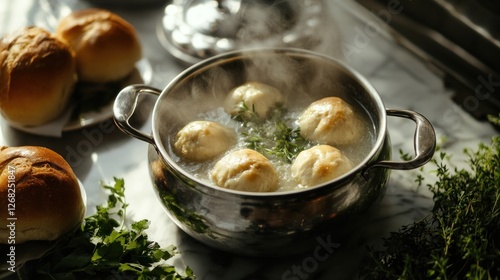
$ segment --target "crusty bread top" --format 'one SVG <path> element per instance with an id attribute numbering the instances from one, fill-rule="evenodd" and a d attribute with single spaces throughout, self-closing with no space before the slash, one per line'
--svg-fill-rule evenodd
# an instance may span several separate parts
<path id="1" fill-rule="evenodd" d="M 0 212 L 0 219 L 5 221 L 10 217 L 16 217 L 16 243 L 20 243 L 33 240 L 54 240 L 71 230 L 82 221 L 85 211 L 85 207 L 78 180 L 67 162 L 57 153 L 47 148 L 32 146 L 23 146 L 19 147 L 0 147 L 0 204 L 6 207 L 11 202 L 7 199 L 14 197 L 15 205 L 13 215 L 9 215 L 7 208 Z M 8 232 L 7 224 L 3 223 L 0 227 L 0 243 L 6 243 Z"/>
<path id="2" fill-rule="evenodd" d="M 53 35 L 45 29 L 34 26 L 29 26 L 6 35 L 0 42 L 0 108 L 5 118 L 12 122 L 24 125 L 38 125 L 43 124 L 59 116 L 66 107 L 77 79 L 75 54 L 67 42 Z"/>
<path id="3" fill-rule="evenodd" d="M 56 30 L 56 34 L 68 41 L 76 53 L 77 61 L 77 70 L 80 80 L 91 82 L 107 82 L 122 79 L 132 72 L 135 67 L 135 63 L 142 57 L 141 48 L 138 35 L 134 27 L 124 19 L 118 15 L 107 10 L 96 8 L 91 8 L 75 11 L 60 20 L 59 24 Z"/>

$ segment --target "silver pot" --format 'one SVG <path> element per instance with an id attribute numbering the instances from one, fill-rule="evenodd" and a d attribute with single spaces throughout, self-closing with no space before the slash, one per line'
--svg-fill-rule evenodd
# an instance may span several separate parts
<path id="1" fill-rule="evenodd" d="M 413 169 L 421 166 L 430 160 L 434 152 L 436 143 L 435 132 L 430 122 L 420 114 L 406 110 L 386 109 L 378 93 L 368 81 L 354 70 L 333 58 L 309 51 L 294 49 L 265 49 L 231 52 L 210 58 L 192 66 L 177 76 L 163 91 L 143 85 L 128 86 L 119 93 L 114 103 L 114 115 L 116 123 L 123 132 L 150 144 L 148 152 L 150 175 L 157 194 L 169 217 L 186 233 L 205 244 L 218 249 L 242 255 L 255 256 L 278 256 L 302 253 L 324 243 L 340 242 L 362 219 L 370 208 L 375 207 L 384 195 L 389 175 L 391 169 Z M 362 161 L 348 173 L 332 181 L 311 188 L 291 191 L 267 193 L 253 193 L 224 189 L 199 180 L 176 163 L 170 151 L 168 139 L 178 131 L 189 119 L 194 120 L 199 113 L 220 106 L 220 95 L 249 80 L 258 81 L 272 85 L 289 92 L 309 92 L 312 96 L 289 96 L 297 100 L 317 99 L 328 96 L 336 89 L 336 95 L 360 104 L 369 114 L 374 132 L 373 147 Z M 415 157 L 408 161 L 392 161 L 390 139 L 386 126 L 386 116 L 402 117 L 413 120 L 416 125 L 414 136 Z M 152 134 L 148 135 L 130 125 L 129 120 L 136 108 L 138 98 L 143 94 L 158 95 L 152 114 Z"/>

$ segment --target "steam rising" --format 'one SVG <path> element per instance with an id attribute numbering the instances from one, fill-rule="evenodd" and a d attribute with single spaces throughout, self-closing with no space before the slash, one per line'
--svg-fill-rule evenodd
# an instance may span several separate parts
<path id="1" fill-rule="evenodd" d="M 238 14 L 240 24 L 236 36 L 243 43 L 241 48 L 284 47 L 291 47 L 309 49 L 335 57 L 339 57 L 341 53 L 340 48 L 340 32 L 334 18 L 323 5 L 327 4 L 317 0 L 300 1 L 292 0 L 257 0 L 253 1 L 243 1 Z"/>
<path id="2" fill-rule="evenodd" d="M 282 34 L 284 32 L 293 24 L 293 20 L 294 14 L 299 11 L 293 11 L 292 7 L 290 7 L 289 1 L 277 1 L 271 5 L 263 3 L 258 3 L 261 1 L 256 1 L 250 4 L 250 2 L 242 8 L 240 12 L 241 20 L 241 25 L 237 35 L 242 41 L 249 42 L 255 40 L 260 40 L 269 36 Z"/>
<path id="3" fill-rule="evenodd" d="M 238 20 L 231 19 L 230 23 L 239 22 L 237 37 L 244 42 L 248 42 L 242 52 L 247 49 L 252 51 L 243 60 L 238 57 L 232 57 L 228 60 L 219 60 L 208 66 L 200 67 L 194 72 L 183 78 L 170 89 L 171 94 L 162 97 L 162 105 L 157 115 L 168 116 L 169 131 L 176 131 L 181 126 L 197 118 L 199 113 L 211 111 L 220 107 L 228 93 L 234 88 L 244 83 L 255 81 L 267 84 L 279 89 L 287 100 L 292 100 L 288 106 L 302 107 L 317 99 L 320 95 L 339 96 L 339 88 L 343 88 L 342 82 L 336 77 L 338 70 L 328 67 L 314 59 L 292 57 L 288 54 L 267 52 L 257 55 L 253 51 L 270 46 L 276 46 L 276 38 L 282 39 L 284 34 L 301 37 L 292 38 L 301 43 L 298 46 L 334 57 L 339 53 L 339 34 L 336 30 L 335 20 L 322 9 L 321 1 L 315 0 L 294 1 L 290 0 L 257 0 L 253 1 L 242 1 L 237 12 Z M 228 6 L 232 0 L 227 0 Z M 314 25 L 314 29 L 307 28 Z"/>
<path id="4" fill-rule="evenodd" d="M 181 77 L 171 88 L 166 89 L 167 93 L 160 96 L 158 111 L 155 116 L 160 116 L 165 122 L 158 122 L 159 130 L 165 132 L 165 139 L 174 134 L 184 125 L 199 118 L 200 114 L 216 110 L 221 107 L 231 90 L 247 82 L 259 82 L 277 88 L 284 97 L 286 107 L 291 109 L 302 108 L 323 96 L 338 96 L 347 100 L 353 99 L 350 95 L 339 69 L 313 55 L 288 53 L 278 50 L 270 50 L 264 51 L 254 50 L 252 51 L 242 51 L 242 54 L 220 59 L 205 65 L 200 66 L 193 72 Z"/>

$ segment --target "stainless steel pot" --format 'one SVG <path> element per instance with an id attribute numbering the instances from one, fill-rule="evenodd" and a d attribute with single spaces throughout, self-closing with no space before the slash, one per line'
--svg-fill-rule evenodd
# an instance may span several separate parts
<path id="1" fill-rule="evenodd" d="M 237 254 L 252 256 L 281 256 L 304 252 L 326 242 L 332 243 L 345 237 L 367 212 L 372 207 L 384 196 L 390 169 L 413 169 L 421 166 L 430 160 L 434 152 L 436 143 L 435 132 L 430 122 L 420 114 L 406 110 L 386 109 L 378 93 L 368 81 L 354 70 L 335 59 L 313 52 L 295 49 L 264 49 L 232 52 L 213 57 L 192 66 L 173 79 L 163 91 L 143 85 L 128 86 L 119 93 L 114 103 L 114 115 L 116 123 L 123 132 L 150 144 L 148 154 L 151 179 L 160 201 L 173 221 L 185 232 L 206 245 Z M 335 95 L 360 104 L 369 114 L 374 132 L 373 147 L 363 160 L 351 171 L 337 179 L 315 187 L 292 191 L 268 193 L 254 193 L 230 190 L 202 182 L 178 165 L 171 154 L 168 138 L 175 134 L 188 120 L 194 120 L 199 113 L 220 106 L 221 97 L 228 93 L 230 89 L 249 80 L 264 82 L 291 93 L 290 98 L 304 101 Z M 392 161 L 390 139 L 386 125 L 386 116 L 402 117 L 413 120 L 416 125 L 414 136 L 415 157 L 408 161 Z M 152 112 L 152 135 L 146 134 L 130 125 L 129 120 L 136 108 L 138 97 L 143 94 L 159 95 Z"/>

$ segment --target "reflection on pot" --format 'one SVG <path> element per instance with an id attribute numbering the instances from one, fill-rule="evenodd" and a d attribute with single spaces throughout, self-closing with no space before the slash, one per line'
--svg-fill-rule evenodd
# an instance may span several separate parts
<path id="1" fill-rule="evenodd" d="M 336 188 L 329 188 L 323 193 L 306 193 L 286 199 L 269 197 L 241 198 L 237 194 L 229 198 L 210 188 L 183 180 L 181 175 L 171 169 L 162 161 L 154 147 L 150 145 L 148 154 L 151 179 L 158 197 L 170 218 L 184 231 L 196 239 L 214 248 L 239 254 L 254 256 L 274 256 L 291 255 L 306 252 L 317 245 L 316 238 L 322 234 L 326 234 L 338 242 L 349 235 L 352 230 L 362 219 L 358 213 L 367 213 L 371 207 L 375 207 L 384 195 L 390 172 L 389 169 L 371 171 L 364 176 L 360 175 L 355 179 Z M 377 161 L 390 159 L 390 141 L 388 137 Z"/>
<path id="2" fill-rule="evenodd" d="M 159 158 L 150 163 L 150 172 L 152 181 L 157 192 L 157 194 L 162 203 L 171 214 L 174 215 L 177 220 L 181 221 L 191 230 L 197 233 L 204 234 L 209 234 L 208 230 L 209 228 L 202 216 L 194 211 L 188 210 L 181 204 L 178 202 L 189 199 L 188 194 L 180 189 L 172 188 L 173 182 L 167 182 L 171 178 L 165 166 Z"/>

